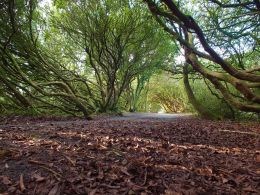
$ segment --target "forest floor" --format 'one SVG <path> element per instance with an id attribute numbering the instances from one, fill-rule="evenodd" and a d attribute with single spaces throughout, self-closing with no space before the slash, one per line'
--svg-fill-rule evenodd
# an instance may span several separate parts
<path id="1" fill-rule="evenodd" d="M 165 194 L 170 195 L 193 194 L 260 194 L 260 152 L 259 148 L 260 134 L 260 123 L 253 123 L 204 120 L 186 116 L 165 118 L 141 117 L 123 118 L 102 116 L 90 121 L 77 118 L 41 118 L 19 117 L 7 118 L 0 123 L 0 194 L 30 194 L 41 195 L 46 194 L 50 195 L 67 194 L 126 194 L 130 195 L 137 194 Z"/>

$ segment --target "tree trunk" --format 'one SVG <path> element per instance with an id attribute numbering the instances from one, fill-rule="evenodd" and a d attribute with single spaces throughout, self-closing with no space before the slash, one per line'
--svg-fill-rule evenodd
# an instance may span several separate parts
<path id="1" fill-rule="evenodd" d="M 216 115 L 213 114 L 207 111 L 196 98 L 194 94 L 190 85 L 188 76 L 188 72 L 187 67 L 188 69 L 188 64 L 186 63 L 183 68 L 183 80 L 185 88 L 185 90 L 187 94 L 189 102 L 191 103 L 194 108 L 199 114 L 201 117 L 209 119 L 213 119 L 217 118 Z"/>

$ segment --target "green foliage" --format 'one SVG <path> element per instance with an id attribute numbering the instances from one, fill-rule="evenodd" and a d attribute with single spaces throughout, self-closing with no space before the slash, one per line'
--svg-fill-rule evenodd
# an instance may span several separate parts
<path id="1" fill-rule="evenodd" d="M 207 82 L 206 84 L 204 80 L 195 80 L 194 82 L 190 82 L 193 89 L 194 94 L 196 98 L 208 112 L 213 114 L 214 115 L 216 119 L 222 119 L 226 118 L 233 119 L 235 118 L 235 110 L 225 101 L 214 87 Z"/>
<path id="2" fill-rule="evenodd" d="M 119 101 L 122 95 L 136 79 L 141 78 L 143 87 L 155 70 L 171 58 L 172 50 L 166 50 L 171 43 L 169 38 L 162 30 L 158 29 L 158 25 L 150 16 L 148 10 L 144 10 L 143 4 L 121 0 L 113 1 L 92 1 L 55 1 L 49 12 L 44 8 L 37 6 L 36 1 L 31 1 L 27 4 L 21 3 L 11 6 L 7 3 L 4 8 L 3 25 L 9 20 L 11 25 L 1 29 L 2 36 L 0 72 L 0 80 L 5 84 L 1 90 L 6 100 L 6 104 L 21 108 L 25 111 L 32 114 L 33 109 L 40 113 L 60 111 L 64 113 L 77 115 L 81 112 L 86 116 L 95 112 L 119 112 Z M 13 15 L 8 11 L 13 10 Z M 142 91 L 142 87 L 137 91 Z M 13 109 L 16 113 L 17 108 Z"/>
<path id="3" fill-rule="evenodd" d="M 144 111 L 187 112 L 194 111 L 188 102 L 181 79 L 182 75 L 183 62 L 177 63 L 175 58 L 183 54 L 184 45 L 180 44 L 163 30 L 157 22 L 151 15 L 145 4 L 138 1 L 120 0 L 84 0 L 80 1 L 58 0 L 53 1 L 51 7 L 42 7 L 37 0 L 29 1 L 19 0 L 0 2 L 1 15 L 0 22 L 0 110 L 2 114 L 9 114 L 13 113 L 35 115 L 47 114 L 58 115 L 83 115 L 87 117 L 91 114 L 103 112 L 111 113 L 124 111 Z M 259 34 L 257 21 L 252 20 L 256 15 L 251 6 L 247 13 L 244 8 L 238 7 L 231 12 L 207 1 L 188 1 L 175 1 L 182 12 L 193 16 L 205 30 L 205 39 L 210 46 L 224 56 L 224 60 L 231 63 L 234 68 L 259 75 Z M 189 66 L 187 70 L 194 93 L 197 99 L 210 113 L 214 113 L 219 118 L 230 118 L 248 116 L 229 106 L 231 98 L 225 98 L 209 81 L 209 76 L 206 84 L 201 75 L 194 72 L 196 68 Z M 252 100 L 256 102 L 259 95 L 259 83 L 234 78 L 224 72 L 222 68 L 208 57 L 198 57 L 207 73 L 217 72 L 219 81 L 232 96 L 240 102 L 248 104 Z M 170 26 L 180 36 L 177 41 L 184 39 L 183 26 L 170 19 L 160 21 L 166 23 L 165 29 Z M 195 45 L 190 49 L 201 50 L 197 45 L 198 38 L 194 38 Z M 171 72 L 174 77 L 179 77 L 178 80 L 169 77 L 163 70 Z M 245 94 L 253 95 L 257 97 L 245 101 Z M 246 86 L 243 94 L 240 89 L 241 84 Z M 161 6 L 163 11 L 168 6 Z"/>
<path id="4" fill-rule="evenodd" d="M 148 99 L 148 103 L 152 111 L 163 111 L 168 113 L 189 112 L 189 107 L 187 99 L 182 82 L 171 78 L 167 74 L 163 74 L 154 78 L 150 83 L 149 86 Z"/>
<path id="5" fill-rule="evenodd" d="M 259 1 L 244 2 L 224 1 L 179 1 L 167 1 L 145 0 L 149 8 L 162 28 L 171 35 L 174 40 L 179 44 L 183 51 L 186 63 L 191 65 L 194 71 L 201 74 L 205 78 L 218 90 L 229 105 L 239 110 L 247 112 L 260 112 L 260 97 L 256 92 L 255 88 L 259 88 L 260 77 L 259 72 L 259 62 L 256 66 L 250 59 L 254 58 L 255 54 L 259 53 Z M 191 100 L 193 96 L 191 91 L 189 98 L 195 108 L 206 117 L 208 115 L 201 109 L 200 103 Z M 229 89 L 230 84 L 237 92 L 233 93 Z M 184 82 L 187 83 L 187 78 Z M 190 72 L 184 74 L 190 74 Z"/>
<path id="6" fill-rule="evenodd" d="M 144 11 L 142 5 L 135 2 L 130 3 L 127 1 L 84 1 L 76 3 L 71 2 L 64 8 L 59 8 L 56 14 L 53 15 L 52 22 L 54 28 L 61 29 L 64 34 L 61 41 L 62 49 L 62 53 L 68 53 L 67 57 L 69 62 L 75 65 L 77 62 L 76 71 L 80 67 L 84 76 L 89 78 L 95 85 L 90 86 L 94 92 L 91 98 L 95 101 L 98 112 L 104 112 L 117 110 L 117 105 L 121 95 L 126 91 L 131 82 L 137 78 L 146 77 L 149 75 L 169 58 L 172 51 L 164 49 L 170 43 L 169 39 L 162 30 L 158 30 L 157 25 L 151 18 L 146 10 Z M 65 43 L 69 43 L 69 47 L 64 47 Z"/>
<path id="7" fill-rule="evenodd" d="M 145 86 L 143 91 L 142 91 L 136 104 L 136 111 L 149 112 L 162 112 L 171 113 L 186 112 L 190 112 L 191 108 L 188 102 L 184 89 L 182 81 L 171 78 L 171 75 L 164 73 L 166 72 L 162 72 L 154 75 L 150 78 L 148 83 Z"/>

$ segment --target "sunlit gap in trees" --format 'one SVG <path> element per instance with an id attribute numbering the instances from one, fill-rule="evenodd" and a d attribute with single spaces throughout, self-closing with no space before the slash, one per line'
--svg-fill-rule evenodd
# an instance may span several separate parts
<path id="1" fill-rule="evenodd" d="M 52 4 L 53 0 L 40 0 L 39 2 L 39 6 L 42 7 L 48 7 L 52 6 Z"/>

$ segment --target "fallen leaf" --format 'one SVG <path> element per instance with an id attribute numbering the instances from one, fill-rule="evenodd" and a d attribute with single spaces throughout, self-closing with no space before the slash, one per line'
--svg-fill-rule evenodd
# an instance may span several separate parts
<path id="1" fill-rule="evenodd" d="M 172 190 L 167 189 L 166 191 L 165 189 L 165 195 L 181 195 L 183 194 Z"/>
<path id="2" fill-rule="evenodd" d="M 6 176 L 2 176 L 2 180 L 3 184 L 8 185 L 12 183 L 8 177 Z"/>
<path id="3" fill-rule="evenodd" d="M 249 187 L 243 188 L 243 191 L 250 192 L 254 192 L 258 193 L 259 191 L 258 192 L 255 188 L 254 190 L 250 185 Z"/>
<path id="4" fill-rule="evenodd" d="M 104 177 L 104 173 L 101 167 L 99 167 L 99 173 L 97 177 L 99 179 L 103 179 Z"/>
<path id="5" fill-rule="evenodd" d="M 89 192 L 89 195 L 94 195 L 96 193 L 97 189 L 96 187 L 95 189 L 94 189 Z"/>
<path id="6" fill-rule="evenodd" d="M 211 168 L 207 167 L 203 168 L 198 168 L 197 167 L 196 172 L 201 175 L 211 176 L 212 174 L 213 173 Z"/>
<path id="7" fill-rule="evenodd" d="M 225 178 L 222 178 L 222 182 L 225 183 L 227 183 L 229 180 Z"/>
<path id="8" fill-rule="evenodd" d="M 249 133 L 260 129 L 260 124 L 248 125 L 242 125 L 237 122 L 202 120 L 198 118 L 189 120 L 177 119 L 164 121 L 151 119 L 147 120 L 125 120 L 105 122 L 101 120 L 89 121 L 82 120 L 73 124 L 68 119 L 61 122 L 52 120 L 50 129 L 50 119 L 41 118 L 42 126 L 40 127 L 39 119 L 30 122 L 30 126 L 25 124 L 27 119 L 20 117 L 16 124 L 4 127 L 4 131 L 0 133 L 1 144 L 10 151 L 10 156 L 2 162 L 1 173 L 0 180 L 0 190 L 2 184 L 4 190 L 10 194 L 44 194 L 48 195 L 75 194 L 129 194 L 164 194 L 169 195 L 192 194 L 260 194 L 257 190 L 257 181 L 260 170 L 257 165 L 260 159 L 255 136 L 248 134 L 231 132 L 235 130 L 241 131 L 246 128 Z M 25 171 L 23 177 L 26 190 L 21 192 L 19 176 L 21 169 Z M 219 132 L 219 128 L 232 130 L 228 132 Z M 32 177 L 27 180 L 27 174 Z M 103 146 L 108 147 L 105 151 Z"/>
<path id="9" fill-rule="evenodd" d="M 20 175 L 19 185 L 20 183 L 20 188 L 22 192 L 26 189 L 24 183 L 23 174 Z"/>
<path id="10" fill-rule="evenodd" d="M 129 176 L 131 176 L 130 172 L 129 174 L 126 167 L 120 167 L 120 171 L 125 174 Z"/>
<path id="11" fill-rule="evenodd" d="M 33 179 L 34 177 L 36 182 L 40 182 L 45 180 L 45 177 L 43 177 L 39 174 L 35 173 L 32 175 Z"/>
<path id="12" fill-rule="evenodd" d="M 129 190 L 128 195 L 135 195 L 136 194 L 133 190 Z"/>
<path id="13" fill-rule="evenodd" d="M 125 158 L 122 162 L 122 166 L 123 164 L 125 166 L 128 162 Z"/>
<path id="14" fill-rule="evenodd" d="M 12 186 L 8 188 L 8 191 L 12 193 L 14 193 L 16 191 L 16 187 Z"/>
<path id="15" fill-rule="evenodd" d="M 6 162 L 5 164 L 5 168 L 8 169 L 9 167 L 9 166 Z"/>
<path id="16" fill-rule="evenodd" d="M 59 185 L 57 182 L 49 192 L 48 195 L 59 195 L 60 194 L 59 189 Z"/>
<path id="17" fill-rule="evenodd" d="M 8 155 L 9 151 L 4 149 L 0 149 L 0 159 L 6 157 Z"/>

